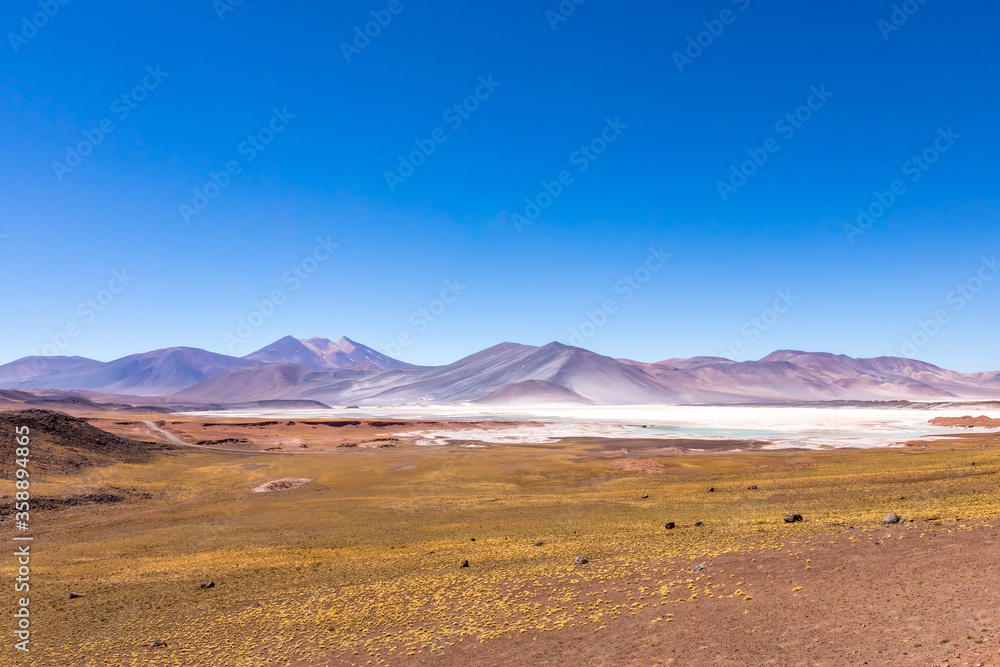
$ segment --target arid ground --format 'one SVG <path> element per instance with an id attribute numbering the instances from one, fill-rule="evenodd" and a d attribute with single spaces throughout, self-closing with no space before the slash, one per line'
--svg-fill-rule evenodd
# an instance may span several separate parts
<path id="1" fill-rule="evenodd" d="M 766 665 L 1000 665 L 1000 435 L 967 433 L 892 449 L 813 451 L 755 451 L 755 442 L 741 442 L 742 453 L 710 442 L 591 438 L 545 445 L 460 443 L 431 447 L 414 445 L 398 434 L 427 426 L 408 422 L 244 421 L 157 414 L 79 414 L 92 426 L 129 438 L 99 451 L 78 446 L 85 429 L 66 440 L 37 431 L 33 456 L 42 468 L 33 475 L 32 652 L 15 664 L 46 665 Z M 22 415 L 2 412 L 4 433 Z M 4 480 L 4 507 L 10 507 L 13 484 Z M 147 452 L 131 449 L 133 442 L 158 443 Z M 3 560 L 3 576 L 12 581 L 11 559 Z M 889 512 L 899 513 L 901 523 L 883 525 Z M 13 516 L 6 512 L 0 518 L 10 530 Z"/>

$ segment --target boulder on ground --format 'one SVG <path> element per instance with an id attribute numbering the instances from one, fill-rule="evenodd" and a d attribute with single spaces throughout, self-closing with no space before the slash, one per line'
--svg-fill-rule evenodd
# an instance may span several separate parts
<path id="1" fill-rule="evenodd" d="M 799 522 L 803 521 L 803 516 L 800 514 L 789 514 L 784 517 L 784 522 L 789 523 Z"/>
<path id="2" fill-rule="evenodd" d="M 670 530 L 675 528 L 675 522 L 668 522 L 664 525 L 666 529 Z"/>
<path id="3" fill-rule="evenodd" d="M 579 556 L 574 559 L 574 564 L 579 565 L 586 564 L 589 562 L 587 558 L 582 556 Z"/>
<path id="4" fill-rule="evenodd" d="M 210 581 L 206 582 L 202 582 L 199 586 L 199 589 L 205 589 L 214 588 L 215 586 L 214 581 Z"/>
<path id="5" fill-rule="evenodd" d="M 883 519 L 883 523 L 886 525 L 899 523 L 903 519 L 899 515 L 893 512 L 886 515 Z"/>
<path id="6" fill-rule="evenodd" d="M 706 563 L 703 562 L 698 565 L 693 571 L 695 573 L 699 573 L 703 571 L 707 570 L 708 567 Z"/>
<path id="7" fill-rule="evenodd" d="M 465 568 L 470 567 L 469 562 L 468 560 L 463 560 L 460 566 L 460 568 Z"/>

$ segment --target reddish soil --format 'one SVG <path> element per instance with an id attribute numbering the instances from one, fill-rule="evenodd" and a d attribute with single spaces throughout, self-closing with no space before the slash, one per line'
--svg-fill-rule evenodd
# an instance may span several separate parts
<path id="1" fill-rule="evenodd" d="M 967 428 L 978 427 L 996 428 L 1000 426 L 1000 419 L 989 418 L 983 415 L 977 417 L 967 416 L 958 417 L 938 417 L 930 420 L 929 423 L 940 426 L 963 427 Z"/>

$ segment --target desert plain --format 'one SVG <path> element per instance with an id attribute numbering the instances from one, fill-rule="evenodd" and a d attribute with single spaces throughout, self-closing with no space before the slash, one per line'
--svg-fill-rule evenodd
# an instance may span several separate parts
<path id="1" fill-rule="evenodd" d="M 69 408 L 62 413 L 34 410 L 1 412 L 5 455 L 14 424 L 29 424 L 33 435 L 32 650 L 17 665 L 491 665 L 523 663 L 562 665 L 1000 665 L 1000 437 L 990 420 L 946 423 L 952 432 L 863 448 L 768 448 L 768 441 L 687 437 L 575 437 L 468 440 L 470 428 L 522 429 L 536 422 L 356 417 L 247 418 L 204 414 L 112 413 Z M 13 483 L 4 481 L 3 505 L 10 507 Z M 99 432 L 125 438 L 90 444 Z M 4 577 L 14 577 L 11 559 L 4 560 Z M 12 533 L 10 512 L 0 518 Z M 427 445 L 429 429 L 441 436 Z"/>

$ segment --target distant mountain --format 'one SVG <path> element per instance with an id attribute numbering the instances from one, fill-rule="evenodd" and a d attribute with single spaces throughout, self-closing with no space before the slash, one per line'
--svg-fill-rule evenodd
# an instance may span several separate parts
<path id="1" fill-rule="evenodd" d="M 956 398 L 988 398 L 1000 396 L 1000 380 L 997 373 L 963 374 L 950 371 L 919 361 L 894 357 L 860 359 L 827 353 L 813 353 L 791 350 L 779 350 L 757 361 L 735 362 L 724 358 L 700 357 L 689 359 L 675 359 L 639 366 L 663 383 L 685 387 L 691 392 L 707 391 L 722 392 L 748 400 L 889 400 L 902 399 L 919 400 Z"/>
<path id="2" fill-rule="evenodd" d="M 22 371 L 24 359 L 0 367 L 0 383 L 4 388 L 19 389 L 87 390 L 144 396 L 168 394 L 235 368 L 262 365 L 258 362 L 240 359 L 195 348 L 175 347 L 129 356 L 110 362 L 87 360 L 77 363 L 69 363 L 66 359 L 81 359 L 60 357 L 43 358 L 48 364 L 31 363 L 28 368 L 40 367 L 40 372 L 7 381 L 8 369 L 15 373 Z"/>
<path id="3" fill-rule="evenodd" d="M 413 371 L 393 380 L 391 385 L 385 386 L 380 377 L 361 380 L 344 397 L 352 403 L 460 402 L 481 399 L 502 388 L 531 380 L 544 381 L 564 388 L 588 401 L 599 403 L 637 403 L 668 402 L 672 396 L 651 377 L 639 370 L 610 358 L 580 348 L 554 343 L 538 347 L 508 343 L 503 343 L 466 357 L 452 364 Z"/>
<path id="4" fill-rule="evenodd" d="M 259 400 L 264 393 L 275 391 L 273 397 L 317 400 L 330 404 L 366 404 L 443 403 L 479 400 L 498 390 L 527 381 L 542 381 L 565 389 L 564 397 L 575 395 L 584 402 L 613 403 L 669 402 L 672 396 L 653 378 L 636 368 L 580 348 L 553 343 L 540 347 L 503 343 L 444 366 L 434 367 L 415 367 L 377 372 L 357 370 L 315 371 L 296 366 L 268 367 L 230 372 L 176 394 L 182 400 L 204 399 L 226 391 L 227 400 Z M 511 389 L 505 396 L 510 397 L 519 390 Z M 525 392 L 531 385 L 525 385 L 520 391 Z"/>
<path id="5" fill-rule="evenodd" d="M 303 385 L 306 377 L 312 375 L 324 375 L 306 367 L 294 364 L 268 364 L 263 366 L 239 369 L 218 375 L 173 394 L 172 398 L 182 401 L 234 402 L 244 402 L 265 400 L 297 398 L 298 388 Z"/>
<path id="6" fill-rule="evenodd" d="M 386 356 L 368 347 L 344 337 L 334 341 L 325 338 L 317 337 L 302 340 L 287 336 L 244 357 L 244 359 L 256 361 L 267 364 L 293 364 L 316 370 L 323 370 L 352 368 L 362 370 L 381 370 L 410 368 L 411 365 Z"/>
<path id="7" fill-rule="evenodd" d="M 920 361 L 895 357 L 855 358 L 844 355 L 787 350 L 776 351 L 759 360 L 738 362 L 720 357 L 675 358 L 653 363 L 616 359 L 556 342 L 541 346 L 502 343 L 443 366 L 411 366 L 344 337 L 336 341 L 323 338 L 297 339 L 287 336 L 241 359 L 191 348 L 170 348 L 131 356 L 106 363 L 78 357 L 25 358 L 0 367 L 0 389 L 78 390 L 120 395 L 161 396 L 163 401 L 188 405 L 249 403 L 264 401 L 314 401 L 329 405 L 388 405 L 473 402 L 492 404 L 616 404 L 983 399 L 1000 397 L 1000 372 L 958 373 Z"/>
<path id="8" fill-rule="evenodd" d="M 103 362 L 76 356 L 72 357 L 62 356 L 28 356 L 0 366 L 0 387 L 9 388 L 22 388 L 21 384 L 33 380 L 45 383 L 63 373 L 94 371 L 103 366 Z M 42 384 L 37 387 L 50 388 Z"/>
<path id="9" fill-rule="evenodd" d="M 512 384 L 506 385 L 479 399 L 475 402 L 494 405 L 538 405 L 561 404 L 588 404 L 592 402 L 560 385 L 542 380 L 525 380 Z"/>

